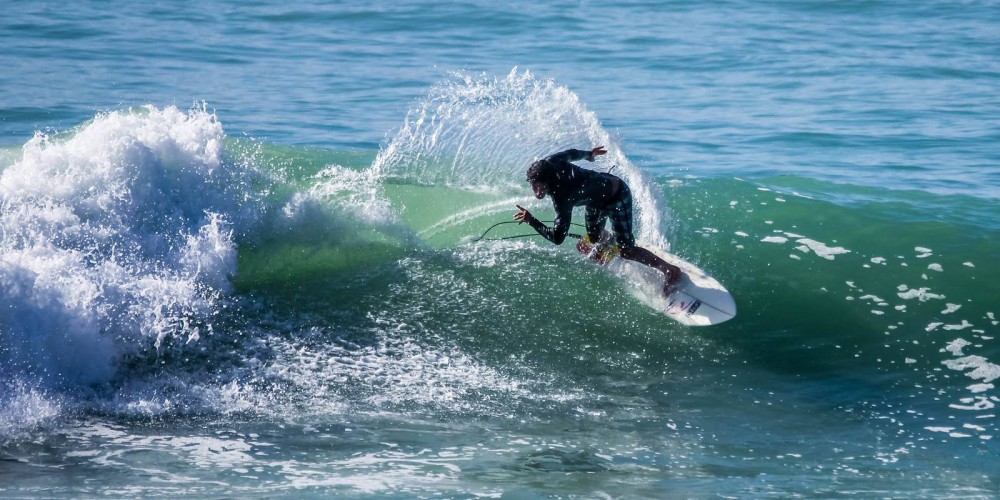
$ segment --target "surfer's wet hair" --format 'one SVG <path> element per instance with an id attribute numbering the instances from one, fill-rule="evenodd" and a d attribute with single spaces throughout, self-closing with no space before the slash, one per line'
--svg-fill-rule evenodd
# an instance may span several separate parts
<path id="1" fill-rule="evenodd" d="M 526 176 L 526 180 L 530 182 L 538 182 L 551 185 L 556 179 L 557 169 L 554 163 L 546 159 L 534 161 L 527 170 Z"/>

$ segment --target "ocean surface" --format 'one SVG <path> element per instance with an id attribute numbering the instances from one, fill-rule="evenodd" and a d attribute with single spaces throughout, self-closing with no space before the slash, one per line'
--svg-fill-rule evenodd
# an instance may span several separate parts
<path id="1" fill-rule="evenodd" d="M 0 29 L 0 497 L 711 498 L 1000 498 L 1000 85 L 1000 6 L 991 1 L 827 1 L 527 2 L 336 1 L 60 2 L 7 1 Z M 548 200 L 534 200 L 523 174 L 531 160 L 562 150 L 604 145 L 610 154 L 584 166 L 621 175 L 634 189 L 638 238 L 679 254 L 717 278 L 737 299 L 737 318 L 714 327 L 684 327 L 645 305 L 629 282 L 509 223 L 477 237 L 524 204 L 543 220 L 553 215 Z"/>

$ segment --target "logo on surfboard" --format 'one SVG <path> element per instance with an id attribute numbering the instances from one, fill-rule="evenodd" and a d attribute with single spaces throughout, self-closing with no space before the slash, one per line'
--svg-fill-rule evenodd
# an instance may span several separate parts
<path id="1" fill-rule="evenodd" d="M 690 316 L 694 314 L 699 308 L 702 304 L 703 303 L 699 300 L 695 300 L 687 310 L 686 315 L 686 316 Z"/>
<path id="2" fill-rule="evenodd" d="M 677 307 L 673 306 L 678 303 L 676 300 L 669 302 L 667 306 L 667 312 L 671 315 L 675 316 L 683 312 L 685 316 L 689 317 L 696 313 L 702 304 L 701 300 L 696 299 L 689 303 L 683 300 L 680 301 Z"/>

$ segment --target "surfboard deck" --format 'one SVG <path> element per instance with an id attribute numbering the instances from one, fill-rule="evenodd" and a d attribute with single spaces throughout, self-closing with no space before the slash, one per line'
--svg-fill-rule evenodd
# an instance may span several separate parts
<path id="1" fill-rule="evenodd" d="M 584 236 L 576 247 L 579 252 L 618 275 L 623 277 L 629 282 L 632 295 L 649 306 L 684 325 L 693 326 L 706 326 L 719 324 L 736 316 L 736 306 L 733 297 L 719 282 L 693 264 L 674 254 L 664 251 L 642 242 L 637 243 L 665 261 L 678 267 L 683 271 L 684 275 L 669 296 L 662 294 L 663 276 L 659 271 L 637 263 L 627 261 L 618 256 L 619 252 L 614 244 L 606 244 L 600 253 L 594 252 L 589 240 Z"/>

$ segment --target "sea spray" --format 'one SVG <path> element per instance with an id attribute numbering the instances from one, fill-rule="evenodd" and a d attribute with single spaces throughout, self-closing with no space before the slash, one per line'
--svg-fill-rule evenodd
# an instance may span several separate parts
<path id="1" fill-rule="evenodd" d="M 375 173 L 389 182 L 405 182 L 477 191 L 523 192 L 527 197 L 531 193 L 524 181 L 526 168 L 532 161 L 569 148 L 607 147 L 609 153 L 596 162 L 582 165 L 588 168 L 612 172 L 629 182 L 634 198 L 637 237 L 659 246 L 667 247 L 663 232 L 668 218 L 657 188 L 628 158 L 616 140 L 604 129 L 596 115 L 568 88 L 548 79 L 538 79 L 529 71 L 520 72 L 515 67 L 506 77 L 496 78 L 459 72 L 433 87 L 421 103 L 409 111 L 399 131 L 381 150 L 372 167 Z"/>
<path id="2" fill-rule="evenodd" d="M 243 291 L 253 288 L 276 286 L 299 286 L 302 280 L 320 281 L 349 269 L 359 270 L 366 265 L 382 265 L 393 261 L 405 250 L 423 246 L 413 230 L 400 223 L 397 210 L 383 194 L 381 180 L 371 169 L 356 169 L 330 163 L 308 178 L 309 185 L 289 193 L 287 199 L 280 199 L 254 236 L 252 244 L 242 247 L 239 256 L 239 274 L 236 280 L 237 288 Z"/>
<path id="3" fill-rule="evenodd" d="M 49 393 L 36 385 L 18 381 L 7 380 L 0 383 L 0 416 L 0 447 L 25 436 L 37 427 L 42 426 L 58 417 L 62 410 L 62 402 L 60 397 Z"/>

